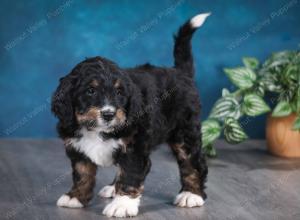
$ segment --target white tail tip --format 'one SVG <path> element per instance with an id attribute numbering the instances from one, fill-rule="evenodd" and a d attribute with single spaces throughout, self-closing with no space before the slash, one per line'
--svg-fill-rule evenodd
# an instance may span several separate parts
<path id="1" fill-rule="evenodd" d="M 192 28 L 199 28 L 204 23 L 206 19 L 211 13 L 209 12 L 210 13 L 205 13 L 199 14 L 195 16 L 190 20 L 190 25 L 191 23 Z"/>

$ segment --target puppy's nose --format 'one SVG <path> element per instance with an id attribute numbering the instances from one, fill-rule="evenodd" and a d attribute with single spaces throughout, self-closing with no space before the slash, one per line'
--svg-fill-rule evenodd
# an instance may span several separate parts
<path id="1" fill-rule="evenodd" d="M 114 117 L 116 113 L 114 112 L 116 111 L 106 110 L 105 111 L 101 111 L 101 116 L 104 120 L 108 122 L 109 121 L 111 121 Z"/>

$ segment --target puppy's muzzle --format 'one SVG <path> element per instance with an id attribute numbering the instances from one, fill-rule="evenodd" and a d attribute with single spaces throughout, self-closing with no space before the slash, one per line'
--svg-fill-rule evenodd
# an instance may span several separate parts
<path id="1" fill-rule="evenodd" d="M 102 110 L 104 111 L 100 111 L 102 112 L 100 113 L 103 120 L 107 122 L 111 121 L 115 116 L 116 115 L 116 111 L 112 110 Z"/>

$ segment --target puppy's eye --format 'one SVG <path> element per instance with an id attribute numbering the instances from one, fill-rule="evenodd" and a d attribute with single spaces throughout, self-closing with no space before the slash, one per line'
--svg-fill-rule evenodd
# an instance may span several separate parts
<path id="1" fill-rule="evenodd" d="M 86 90 L 86 94 L 90 96 L 94 95 L 95 93 L 95 89 L 93 88 L 89 88 Z"/>

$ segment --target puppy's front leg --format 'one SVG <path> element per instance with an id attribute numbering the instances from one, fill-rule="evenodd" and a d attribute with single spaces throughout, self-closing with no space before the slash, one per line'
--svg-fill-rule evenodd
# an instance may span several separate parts
<path id="1" fill-rule="evenodd" d="M 96 174 L 97 166 L 88 159 L 81 154 L 70 147 L 67 147 L 66 150 L 67 154 L 71 161 L 73 172 L 72 171 L 73 181 L 73 185 L 71 189 L 68 193 L 64 194 L 58 199 L 57 204 L 59 206 L 73 208 L 81 208 L 87 205 L 91 199 L 93 195 L 93 189 L 95 185 L 95 178 Z"/>
<path id="2" fill-rule="evenodd" d="M 128 217 L 137 215 L 141 197 L 144 187 L 144 181 L 146 176 L 150 170 L 151 164 L 150 160 L 148 155 L 141 155 L 140 152 L 131 152 L 127 153 L 120 153 L 117 159 L 117 163 L 120 169 L 120 173 L 118 177 L 115 182 L 116 194 L 112 202 L 107 205 L 103 210 L 103 214 L 109 217 Z"/>

